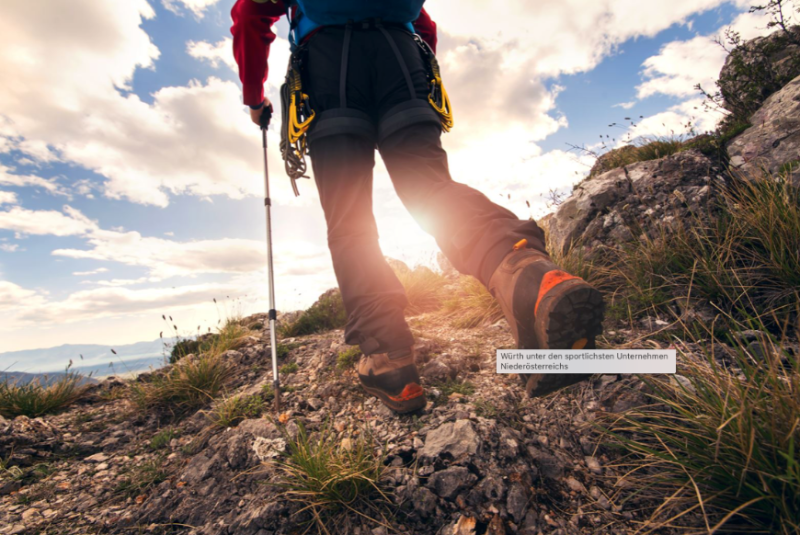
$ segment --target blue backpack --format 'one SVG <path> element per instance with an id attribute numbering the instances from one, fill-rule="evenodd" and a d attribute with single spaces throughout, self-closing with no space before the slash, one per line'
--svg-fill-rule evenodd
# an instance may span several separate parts
<path id="1" fill-rule="evenodd" d="M 329 25 L 343 25 L 350 21 L 360 21 L 368 19 L 380 19 L 386 22 L 406 24 L 413 33 L 412 22 L 417 19 L 421 11 L 424 0 L 289 0 L 284 2 L 289 9 L 296 4 L 298 9 L 297 14 L 292 22 L 292 34 L 290 40 L 294 46 L 300 43 L 305 36 L 318 27 Z"/>

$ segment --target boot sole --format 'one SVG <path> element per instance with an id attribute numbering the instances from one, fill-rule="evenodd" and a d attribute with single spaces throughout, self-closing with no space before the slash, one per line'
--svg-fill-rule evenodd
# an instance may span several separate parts
<path id="1" fill-rule="evenodd" d="M 604 317 L 604 301 L 600 292 L 581 279 L 570 279 L 550 289 L 540 302 L 533 328 L 520 330 L 529 334 L 526 340 L 520 340 L 521 344 L 539 344 L 528 347 L 547 349 L 593 349 L 595 345 L 595 338 L 602 333 L 602 324 Z M 522 377 L 529 397 L 541 397 L 589 378 L 590 374 L 530 374 Z"/>
<path id="2" fill-rule="evenodd" d="M 391 409 L 399 414 L 403 414 L 420 410 L 426 406 L 427 402 L 426 397 L 424 393 L 420 395 L 410 399 L 402 401 L 398 401 L 394 400 L 383 391 L 367 387 L 362 384 L 362 388 L 368 393 L 378 398 L 383 403 Z"/>

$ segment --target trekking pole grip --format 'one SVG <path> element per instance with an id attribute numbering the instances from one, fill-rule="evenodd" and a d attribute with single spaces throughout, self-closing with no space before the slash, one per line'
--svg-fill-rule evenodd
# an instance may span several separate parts
<path id="1" fill-rule="evenodd" d="M 260 117 L 260 126 L 262 130 L 267 129 L 271 120 L 272 114 L 273 114 L 272 105 L 266 106 Z"/>

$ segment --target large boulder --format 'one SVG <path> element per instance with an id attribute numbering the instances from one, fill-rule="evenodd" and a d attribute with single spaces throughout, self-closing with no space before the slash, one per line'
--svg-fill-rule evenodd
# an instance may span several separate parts
<path id="1" fill-rule="evenodd" d="M 751 117 L 750 122 L 753 126 L 734 139 L 727 147 L 732 167 L 740 169 L 745 175 L 764 171 L 774 174 L 779 172 L 786 164 L 800 160 L 800 75 L 779 91 L 768 98 L 762 107 Z M 800 187 L 800 173 L 793 173 L 793 183 Z"/>
<path id="2" fill-rule="evenodd" d="M 645 233 L 651 237 L 657 236 L 663 226 L 673 227 L 682 223 L 692 214 L 705 218 L 706 206 L 717 196 L 713 178 L 719 173 L 713 162 L 698 151 L 689 150 L 656 160 L 633 163 L 585 180 L 576 187 L 571 197 L 561 204 L 548 222 L 548 235 L 551 252 L 562 253 L 580 242 L 589 258 L 601 247 L 631 241 Z"/>

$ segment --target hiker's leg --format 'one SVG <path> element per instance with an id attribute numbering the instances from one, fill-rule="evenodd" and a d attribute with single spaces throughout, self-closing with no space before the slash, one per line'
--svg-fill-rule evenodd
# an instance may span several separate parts
<path id="1" fill-rule="evenodd" d="M 464 184 L 452 180 L 449 173 L 446 154 L 441 145 L 439 128 L 435 125 L 421 124 L 403 129 L 384 140 L 380 147 L 381 154 L 399 197 L 414 218 L 425 231 L 434 236 L 441 249 L 456 269 L 463 273 L 474 276 L 486 285 L 495 269 L 516 242 L 526 238 L 530 247 L 544 251 L 544 234 L 533 220 L 520 220 L 515 214 L 491 201 L 481 192 Z"/>
<path id="2" fill-rule="evenodd" d="M 312 166 L 328 228 L 327 236 L 334 269 L 348 316 L 344 340 L 349 344 L 359 344 L 365 354 L 406 349 L 413 345 L 413 337 L 402 314 L 407 302 L 403 286 L 385 260 L 378 243 L 378 234 L 372 210 L 372 174 L 374 163 L 374 149 L 371 143 L 357 136 L 343 135 L 324 138 L 314 143 L 311 153 Z"/>
<path id="3" fill-rule="evenodd" d="M 358 344 L 366 355 L 410 348 L 415 342 L 402 314 L 407 302 L 403 287 L 385 260 L 378 243 L 378 234 L 372 210 L 372 184 L 374 161 L 374 139 L 352 133 L 338 133 L 320 136 L 332 123 L 325 118 L 331 115 L 325 112 L 342 113 L 342 98 L 340 80 L 344 33 L 342 29 L 326 28 L 314 36 L 309 43 L 304 81 L 317 117 L 310 133 L 310 157 L 328 230 L 328 242 L 335 272 L 348 318 L 345 330 L 345 341 L 349 344 Z M 346 102 L 348 113 L 365 114 L 371 109 L 370 80 L 369 70 L 364 66 L 369 47 L 363 42 L 366 36 L 360 32 L 352 32 L 348 57 Z M 367 126 L 375 128 L 369 121 Z"/>
<path id="4" fill-rule="evenodd" d="M 383 126 L 391 124 L 392 111 L 412 100 L 427 107 L 428 88 L 425 63 L 418 46 L 408 35 L 396 30 L 388 30 L 396 48 L 396 53 L 387 39 L 376 42 L 376 54 L 384 59 L 377 70 L 376 83 L 378 113 L 380 118 L 378 147 L 399 197 L 419 225 L 436 239 L 437 243 L 453 266 L 462 273 L 473 275 L 486 285 L 495 269 L 516 243 L 526 238 L 530 247 L 544 251 L 544 234 L 533 220 L 521 220 L 510 211 L 492 202 L 482 193 L 462 183 L 453 181 L 449 173 L 447 158 L 440 141 L 441 129 L 435 114 L 434 121 L 424 120 L 399 129 L 387 135 Z M 401 55 L 406 72 L 398 68 L 397 52 Z"/>

